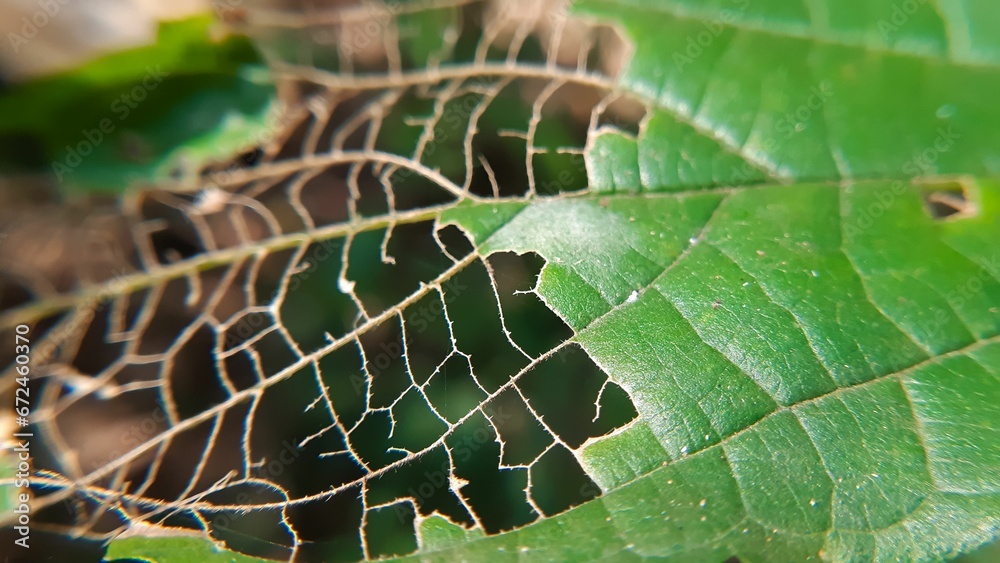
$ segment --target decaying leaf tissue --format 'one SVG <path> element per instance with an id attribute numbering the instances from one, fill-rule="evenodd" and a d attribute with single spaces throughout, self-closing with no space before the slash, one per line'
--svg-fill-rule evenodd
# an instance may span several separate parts
<path id="1" fill-rule="evenodd" d="M 4 407 L 0 552 L 17 561 L 208 560 L 353 561 L 413 556 L 427 561 L 657 559 L 730 561 L 992 559 L 1000 531 L 1000 226 L 1000 112 L 988 98 L 1000 84 L 1000 8 L 875 0 L 862 11 L 828 0 L 793 6 L 777 1 L 193 0 L 170 7 L 15 3 L 0 11 L 10 47 L 2 57 L 0 101 L 0 358 Z"/>

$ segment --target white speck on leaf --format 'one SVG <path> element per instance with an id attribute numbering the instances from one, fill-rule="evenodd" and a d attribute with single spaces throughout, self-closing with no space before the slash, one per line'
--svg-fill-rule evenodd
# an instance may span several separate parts
<path id="1" fill-rule="evenodd" d="M 227 193 L 216 187 L 210 187 L 199 192 L 195 198 L 194 203 L 197 212 L 203 214 L 209 214 L 216 213 L 223 210 L 226 206 L 227 200 Z"/>
<path id="2" fill-rule="evenodd" d="M 952 104 L 946 104 L 941 106 L 936 110 L 935 115 L 937 118 L 942 119 L 949 118 L 955 115 L 957 111 L 955 106 Z"/>
<path id="3" fill-rule="evenodd" d="M 355 282 L 348 280 L 344 278 L 340 278 L 338 281 L 338 288 L 341 292 L 346 294 L 353 292 L 355 286 Z"/>
<path id="4" fill-rule="evenodd" d="M 639 296 L 639 292 L 637 290 L 633 290 L 635 291 L 632 291 L 628 298 L 627 297 L 626 303 L 633 303 L 637 301 Z"/>

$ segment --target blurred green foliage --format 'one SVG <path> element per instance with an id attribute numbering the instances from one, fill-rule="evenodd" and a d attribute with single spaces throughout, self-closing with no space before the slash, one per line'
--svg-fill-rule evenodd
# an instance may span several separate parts
<path id="1" fill-rule="evenodd" d="M 254 48 L 246 38 L 232 35 L 217 37 L 214 19 L 207 15 L 161 24 L 156 43 L 104 56 L 72 70 L 11 86 L 0 94 L 0 173 L 52 173 L 62 192 L 119 192 L 135 181 L 161 179 L 181 168 L 190 170 L 204 160 L 229 154 L 246 142 L 247 133 L 260 129 L 273 100 L 273 86 L 265 80 Z"/>

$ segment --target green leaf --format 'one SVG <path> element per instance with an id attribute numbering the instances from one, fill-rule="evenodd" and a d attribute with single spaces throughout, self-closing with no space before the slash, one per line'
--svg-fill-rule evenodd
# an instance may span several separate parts
<path id="1" fill-rule="evenodd" d="M 273 97 L 273 86 L 251 71 L 258 58 L 246 38 L 235 36 L 216 37 L 218 24 L 207 16 L 161 23 L 156 43 L 106 55 L 80 67 L 13 86 L 0 97 L 0 113 L 6 117 L 0 125 L 0 166 L 7 170 L 52 173 L 62 192 L 118 193 L 137 182 L 164 181 L 177 171 L 192 172 L 209 160 L 221 158 L 246 147 L 247 139 L 263 131 Z"/>
<path id="2" fill-rule="evenodd" d="M 521 530 L 454 548 L 441 558 L 479 558 L 502 547 L 544 558 L 599 558 L 628 553 L 649 557 L 784 559 L 817 556 L 828 559 L 933 559 L 951 556 L 995 538 L 1000 521 L 1000 413 L 994 399 L 1000 392 L 1000 258 L 986 241 L 1000 239 L 1000 222 L 991 217 L 969 223 L 936 221 L 924 210 L 920 186 L 893 191 L 889 183 L 869 182 L 847 186 L 801 185 L 603 199 L 587 198 L 533 204 L 482 241 L 481 251 L 536 251 L 548 260 L 539 290 L 546 302 L 579 327 L 575 339 L 631 398 L 641 417 L 627 429 L 588 444 L 581 453 L 584 466 L 606 494 L 585 506 Z M 843 235 L 880 197 L 896 193 L 877 226 L 852 238 Z M 571 305 L 595 292 L 605 300 L 605 311 L 583 322 Z M 445 215 L 476 234 L 487 207 L 454 210 Z M 994 209 L 1000 199 L 1000 185 L 984 181 L 973 186 L 983 208 Z M 546 283 L 548 268 L 566 268 L 576 275 L 572 283 Z M 915 262 L 948 266 L 921 269 Z"/>
<path id="3" fill-rule="evenodd" d="M 692 185 L 746 183 L 774 179 L 893 178 L 952 173 L 995 174 L 1000 168 L 1000 131 L 984 124 L 997 122 L 1000 112 L 994 104 L 984 104 L 981 93 L 1000 89 L 1000 42 L 991 30 L 1000 22 L 997 12 L 973 2 L 955 2 L 939 12 L 924 2 L 815 2 L 794 5 L 778 0 L 656 1 L 587 0 L 576 5 L 583 11 L 620 22 L 634 42 L 634 53 L 621 80 L 621 86 L 654 102 L 659 109 L 649 118 L 636 156 L 620 145 L 636 143 L 609 132 L 596 146 L 601 156 L 617 147 L 627 162 L 599 164 L 591 187 L 603 190 L 615 188 L 604 168 L 638 175 L 617 189 L 669 190 Z M 897 10 L 918 6 L 901 26 Z"/>
<path id="4" fill-rule="evenodd" d="M 472 535 L 438 517 L 420 523 L 421 560 L 486 559 L 505 552 L 540 559 L 593 559 L 630 556 L 720 560 L 733 555 L 750 560 L 825 559 L 927 560 L 953 556 L 995 538 L 1000 524 L 1000 411 L 994 398 L 1000 394 L 1000 259 L 985 241 L 1000 239 L 1000 222 L 984 216 L 947 222 L 932 217 L 924 206 L 925 186 L 867 182 L 716 189 L 674 194 L 576 197 L 524 204 L 463 204 L 445 212 L 440 220 L 459 224 L 478 242 L 479 252 L 537 252 L 546 259 L 538 291 L 577 330 L 574 339 L 629 396 L 640 416 L 629 427 L 587 443 L 577 455 L 604 494 L 592 502 L 515 531 L 493 536 Z M 1000 184 L 986 180 L 966 185 L 978 210 L 998 208 Z M 880 222 L 852 237 L 844 233 L 888 193 L 894 198 Z M 915 260 L 947 268 L 916 268 Z M 919 257 L 910 251 L 919 240 Z"/>
<path id="5" fill-rule="evenodd" d="M 485 15 L 440 9 L 401 15 L 399 44 L 412 47 L 412 60 L 384 75 L 282 69 L 346 97 L 317 112 L 288 157 L 236 173 L 160 215 L 138 217 L 137 224 L 165 229 L 171 255 L 121 279 L 90 285 L 3 313 L 1 326 L 92 314 L 91 302 L 112 300 L 119 341 L 133 306 L 171 326 L 157 360 L 121 358 L 166 366 L 133 387 L 155 387 L 169 416 L 145 442 L 88 473 L 54 466 L 43 480 L 53 503 L 85 490 L 89 500 L 123 503 L 126 523 L 173 517 L 234 545 L 275 547 L 276 557 L 582 560 L 939 560 L 971 551 L 1000 537 L 1000 181 L 1000 109 L 982 96 L 1000 88 L 1000 12 L 973 3 L 807 2 L 584 0 L 574 9 L 623 30 L 634 49 L 619 79 L 532 59 L 545 43 L 514 26 L 483 35 L 524 42 L 526 54 L 501 46 L 426 34 L 431 25 L 471 25 Z M 542 115 L 550 86 L 597 89 L 602 104 L 619 95 L 643 107 L 642 117 L 608 124 L 595 112 L 581 128 L 572 107 Z M 150 481 L 120 486 L 117 475 L 139 475 L 143 456 L 162 463 L 170 444 L 197 433 L 197 469 L 146 498 Z M 53 418 L 40 424 L 40 435 L 59 435 L 59 408 L 81 394 L 101 406 L 133 391 L 111 364 L 93 376 L 111 389 L 47 393 Z M 492 410 L 507 394 L 543 447 L 507 442 Z M 543 262 L 534 288 L 508 286 L 519 270 L 500 271 L 491 260 L 514 255 Z M 520 324 L 529 344 L 514 337 L 507 313 L 533 310 L 509 302 L 531 292 L 547 307 Z M 551 490 L 581 486 L 575 502 L 549 509 L 552 491 L 539 491 L 548 461 Z M 315 178 L 339 198 L 330 208 L 302 196 Z M 211 547 L 206 541 L 185 539 L 165 548 L 164 560 Z M 215 204 L 263 220 L 210 224 Z M 160 538 L 139 547 L 131 537 L 111 544 L 117 557 L 161 547 Z M 566 154 L 585 162 L 586 190 L 568 170 Z M 200 376 L 208 391 L 187 389 L 176 365 Z M 255 314 L 269 330 L 232 338 Z M 276 452 L 258 444 L 292 435 L 296 445 Z M 414 340 L 443 358 L 410 360 Z M 469 240 L 445 243 L 438 236 L 456 226 Z M 132 303 L 167 290 L 158 309 Z M 635 414 L 618 423 L 604 419 L 601 410 Z M 319 525 L 314 513 L 333 509 L 337 520 Z M 209 343 L 182 356 L 197 332 Z M 229 284 L 248 294 L 208 294 Z M 244 373 L 228 364 L 246 351 Z M 520 194 L 502 199 L 472 187 Z M 214 459 L 237 462 L 211 474 Z M 519 446 L 528 461 L 505 461 Z M 60 354 L 78 341 L 63 333 Z M 574 348 L 585 351 L 582 361 L 562 356 Z M 280 415 L 260 423 L 269 406 Z M 498 93 L 513 83 L 514 100 Z M 344 532 L 319 539 L 326 527 Z"/>
<path id="6" fill-rule="evenodd" d="M 126 559 L 137 559 L 151 563 L 169 563 L 185 561 L 196 561 L 210 563 L 252 563 L 266 561 L 258 558 L 250 557 L 221 548 L 206 539 L 186 537 L 133 537 L 118 539 L 111 542 L 107 555 L 107 560 Z"/>

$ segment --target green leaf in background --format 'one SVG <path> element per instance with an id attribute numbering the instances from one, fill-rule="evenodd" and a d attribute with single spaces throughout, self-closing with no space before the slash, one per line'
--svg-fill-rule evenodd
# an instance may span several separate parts
<path id="1" fill-rule="evenodd" d="M 224 157 L 247 146 L 247 139 L 263 130 L 273 99 L 273 86 L 253 73 L 258 59 L 247 39 L 235 36 L 214 39 L 216 22 L 207 16 L 162 23 L 156 43 L 104 56 L 75 69 L 13 86 L 0 96 L 0 114 L 5 116 L 0 128 L 0 166 L 10 171 L 53 173 L 62 191 L 119 192 L 135 182 L 167 179 L 178 171 L 190 172 L 209 159 Z"/>

